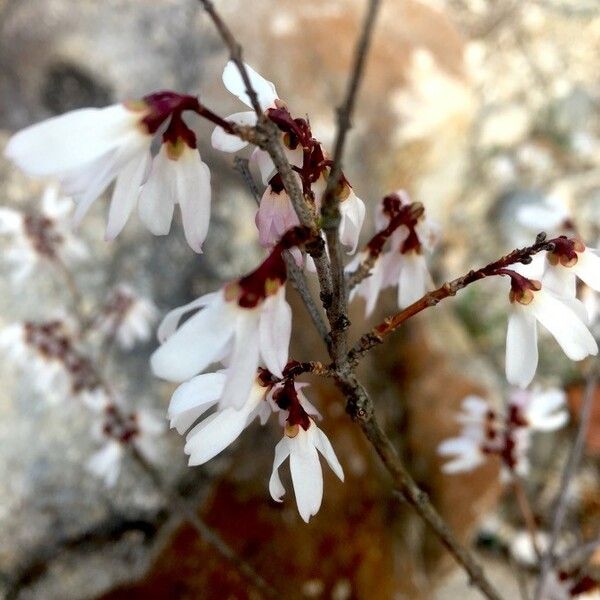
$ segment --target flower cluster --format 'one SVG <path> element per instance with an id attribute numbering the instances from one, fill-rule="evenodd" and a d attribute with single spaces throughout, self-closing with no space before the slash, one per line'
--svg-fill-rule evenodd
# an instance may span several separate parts
<path id="1" fill-rule="evenodd" d="M 419 203 L 413 203 L 405 191 L 401 190 L 385 197 L 377 208 L 375 220 L 379 232 L 368 243 L 364 252 L 360 253 L 347 265 L 347 272 L 352 273 L 366 260 L 372 257 L 375 261 L 371 274 L 352 290 L 351 299 L 359 295 L 365 299 L 367 317 L 372 314 L 381 291 L 386 288 L 398 286 L 398 308 L 405 308 L 420 298 L 433 287 L 432 280 L 427 265 L 425 253 L 433 250 L 438 239 L 438 227 L 425 217 L 424 207 Z M 389 239 L 388 250 L 384 252 L 384 247 Z"/>
<path id="2" fill-rule="evenodd" d="M 528 473 L 529 465 L 527 453 L 530 445 L 532 431 L 552 431 L 563 427 L 568 420 L 568 413 L 564 410 L 565 394 L 561 390 L 551 389 L 544 391 L 535 389 L 529 392 L 517 390 L 511 395 L 505 412 L 501 414 L 491 408 L 487 402 L 478 396 L 468 396 L 462 402 L 462 412 L 456 417 L 462 428 L 460 436 L 443 441 L 437 449 L 441 455 L 454 457 L 442 466 L 442 470 L 447 473 L 458 473 L 472 470 L 484 463 L 490 455 L 498 456 L 501 460 L 503 478 L 508 481 L 514 475 L 523 476 Z"/>
<path id="3" fill-rule="evenodd" d="M 32 275 L 37 266 L 44 263 L 66 264 L 84 259 L 88 256 L 88 251 L 82 241 L 74 236 L 65 225 L 65 219 L 71 213 L 72 203 L 66 198 L 60 197 L 57 187 L 50 185 L 44 191 L 41 202 L 41 210 L 18 211 L 5 207 L 0 208 L 0 234 L 8 243 L 8 247 L 3 252 L 3 258 L 11 267 L 12 282 L 19 284 Z"/>
<path id="4" fill-rule="evenodd" d="M 511 284 L 510 295 L 511 309 L 508 324 L 506 347 L 506 373 L 509 383 L 525 388 L 534 378 L 538 362 L 537 327 L 538 322 L 551 333 L 569 358 L 576 361 L 598 353 L 598 346 L 588 327 L 588 313 L 582 302 L 576 298 L 576 281 L 578 277 L 594 290 L 600 290 L 600 258 L 595 250 L 588 248 L 579 240 L 562 236 L 552 240 L 545 255 L 546 259 L 540 279 L 529 278 L 511 269 L 499 269 L 496 274 L 509 276 Z"/>

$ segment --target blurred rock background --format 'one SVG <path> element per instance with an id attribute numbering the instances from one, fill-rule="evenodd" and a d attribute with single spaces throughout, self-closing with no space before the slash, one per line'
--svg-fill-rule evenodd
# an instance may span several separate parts
<path id="1" fill-rule="evenodd" d="M 489 261 L 536 236 L 515 223 L 516 207 L 556 195 L 572 207 L 587 240 L 596 243 L 600 212 L 600 140 L 598 60 L 600 53 L 600 8 L 595 0 L 426 0 L 385 0 L 352 131 L 346 172 L 359 196 L 371 207 L 387 192 L 403 186 L 443 225 L 442 245 L 435 258 L 435 280 L 442 280 Z M 169 502 L 133 464 L 128 462 L 116 488 L 108 491 L 82 467 L 96 446 L 90 436 L 90 413 L 75 404 L 49 405 L 10 364 L 0 362 L 0 590 L 20 598 L 252 598 L 260 594 L 192 528 L 172 521 Z M 338 392 L 317 382 L 312 393 L 348 478 L 343 486 L 326 475 L 323 508 L 308 527 L 301 522 L 289 496 L 281 506 L 269 500 L 267 486 L 278 430 L 252 428 L 231 449 L 201 469 L 187 469 L 181 439 L 173 433 L 164 439 L 160 469 L 166 486 L 173 486 L 196 503 L 204 520 L 286 598 L 435 598 L 478 597 L 422 524 L 391 492 L 388 480 L 345 413 Z M 0 148 L 11 132 L 43 118 L 82 106 L 99 106 L 166 88 L 199 94 L 224 116 L 241 107 L 223 88 L 219 77 L 227 57 L 213 28 L 194 0 L 0 0 Z M 503 392 L 502 358 L 505 332 L 505 288 L 492 284 L 475 288 L 419 318 L 364 363 L 362 375 L 375 396 L 386 428 L 406 457 L 415 476 L 465 541 L 488 540 L 481 527 L 500 504 L 501 492 L 494 465 L 457 478 L 441 475 L 435 449 L 439 441 L 457 431 L 452 417 L 465 394 L 478 392 L 500 403 Z M 116 243 L 103 243 L 105 206 L 98 202 L 80 229 L 94 256 L 77 274 L 89 303 L 123 280 L 152 297 L 163 312 L 251 268 L 262 254 L 256 243 L 253 201 L 228 158 L 210 149 L 210 127 L 197 122 L 201 154 L 211 167 L 214 182 L 213 221 L 203 256 L 191 256 L 176 225 L 168 238 L 154 238 L 132 219 Z M 315 133 L 327 144 L 334 138 L 334 107 L 340 99 L 365 2 L 357 0 L 227 0 L 216 4 L 245 47 L 247 61 L 274 83 L 295 114 L 308 114 Z M 70 304 L 61 282 L 50 272 L 16 290 L 3 275 L 0 291 L 0 323 L 45 316 Z M 172 388 L 153 379 L 146 363 L 154 342 L 128 353 L 116 353 L 109 375 L 135 404 L 165 411 Z M 545 470 L 532 474 L 532 490 L 544 505 L 555 490 L 554 470 L 566 451 L 566 435 L 545 440 L 535 449 Z M 42 189 L 0 159 L 0 204 L 18 207 L 37 203 Z M 578 374 L 549 341 L 540 369 L 542 382 L 577 384 Z M 293 356 L 312 359 L 317 345 L 299 301 L 291 293 L 297 316 Z M 513 572 L 501 552 L 488 549 L 480 555 L 504 590 L 516 590 Z M 590 449 L 583 491 L 597 489 L 597 465 Z M 360 302 L 351 314 L 357 336 L 364 328 Z M 593 529 L 599 517 L 594 502 L 582 518 Z M 509 502 L 501 502 L 501 519 L 516 527 Z M 375 318 L 393 310 L 393 294 L 385 297 Z"/>

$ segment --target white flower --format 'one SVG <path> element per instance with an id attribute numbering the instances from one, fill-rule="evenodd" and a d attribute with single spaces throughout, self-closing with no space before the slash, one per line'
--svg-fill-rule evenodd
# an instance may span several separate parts
<path id="1" fill-rule="evenodd" d="M 269 488 L 271 495 L 275 501 L 280 502 L 285 491 L 279 476 L 279 469 L 286 458 L 290 456 L 290 468 L 297 506 L 301 517 L 306 522 L 318 512 L 322 501 L 323 491 L 323 475 L 317 451 L 321 453 L 340 480 L 344 480 L 343 470 L 327 437 L 317 426 L 312 419 L 308 419 L 308 425 L 306 429 L 298 424 L 286 427 L 282 440 L 276 446 L 272 473 L 269 483 Z"/>
<path id="2" fill-rule="evenodd" d="M 517 209 L 516 218 L 520 224 L 537 233 L 541 231 L 553 232 L 571 228 L 571 216 L 570 212 L 562 198 L 556 195 L 550 195 L 545 198 L 543 202 L 526 204 Z"/>
<path id="3" fill-rule="evenodd" d="M 275 185 L 280 182 L 273 182 L 267 186 L 261 200 L 259 209 L 256 215 L 256 225 L 259 232 L 259 240 L 261 245 L 266 248 L 271 248 L 280 240 L 282 235 L 289 229 L 300 224 L 290 199 L 282 185 Z"/>
<path id="4" fill-rule="evenodd" d="M 386 287 L 385 283 L 386 267 L 385 263 L 387 255 L 380 255 L 372 268 L 369 276 L 364 279 L 350 291 L 350 302 L 357 296 L 364 298 L 366 305 L 365 311 L 367 318 L 371 316 L 376 306 L 381 290 Z M 355 256 L 353 260 L 346 266 L 345 272 L 350 274 L 356 271 L 359 267 L 368 257 L 368 252 L 361 252 Z"/>
<path id="5" fill-rule="evenodd" d="M 515 275 L 511 277 L 512 282 L 511 297 L 511 310 L 508 322 L 506 349 L 506 374 L 509 382 L 522 388 L 527 387 L 534 377 L 538 362 L 537 333 L 537 322 L 541 323 L 554 337 L 568 357 L 575 361 L 582 360 L 589 355 L 596 355 L 599 348 L 585 323 L 586 315 L 584 306 L 577 299 L 560 297 L 542 287 L 540 283 L 520 277 L 516 280 Z"/>
<path id="6" fill-rule="evenodd" d="M 557 388 L 551 388 L 543 391 L 539 387 L 535 387 L 530 391 L 517 390 L 510 396 L 510 405 L 519 410 L 519 414 L 524 420 L 527 426 L 533 431 L 550 431 L 558 429 L 562 427 L 568 422 L 569 418 L 568 412 L 565 409 L 566 395 L 564 391 Z"/>
<path id="7" fill-rule="evenodd" d="M 100 320 L 99 329 L 108 335 L 115 336 L 121 348 L 128 350 L 132 348 L 137 341 L 145 341 L 149 339 L 152 331 L 152 326 L 158 317 L 158 310 L 152 301 L 137 295 L 131 287 L 121 283 L 113 292 L 103 310 Z"/>
<path id="8" fill-rule="evenodd" d="M 103 447 L 92 455 L 86 464 L 86 468 L 93 474 L 102 479 L 107 487 L 113 487 L 117 482 L 121 469 L 122 460 L 128 445 L 132 445 L 144 458 L 152 463 L 157 461 L 159 454 L 157 443 L 157 438 L 165 431 L 164 422 L 158 419 L 154 413 L 148 410 L 141 410 L 134 412 L 129 412 L 113 403 L 109 403 L 104 408 L 103 421 L 97 423 L 93 432 L 94 438 L 105 441 Z"/>
<path id="9" fill-rule="evenodd" d="M 271 406 L 265 401 L 269 387 L 263 384 L 259 377 L 255 379 L 248 396 L 243 405 L 238 409 L 228 405 L 227 400 L 222 397 L 228 377 L 224 371 L 219 372 L 202 374 L 180 385 L 173 394 L 169 408 L 169 417 L 171 425 L 181 434 L 185 433 L 197 420 L 213 407 L 217 407 L 217 410 L 197 424 L 187 433 L 185 451 L 189 456 L 189 466 L 195 466 L 204 464 L 229 446 L 257 416 L 264 425 L 271 412 Z"/>
<path id="10" fill-rule="evenodd" d="M 76 200 L 75 222 L 79 223 L 94 202 L 116 178 L 109 210 L 106 238 L 112 240 L 119 234 L 137 203 L 141 188 L 148 180 L 149 186 L 141 196 L 140 216 L 149 229 L 158 234 L 167 233 L 175 202 L 181 205 L 186 240 L 197 253 L 205 237 L 209 218 L 210 196 L 210 177 L 208 169 L 197 152 L 195 135 L 185 124 L 181 116 L 184 110 L 198 111 L 198 102 L 195 98 L 170 92 L 160 92 L 147 96 L 139 102 L 116 104 L 102 109 L 90 108 L 76 110 L 28 127 L 12 136 L 5 150 L 5 155 L 31 176 L 53 177 L 59 180 L 64 191 Z M 163 135 L 164 146 L 152 165 L 151 144 L 159 128 L 169 120 L 169 124 Z"/>
<path id="11" fill-rule="evenodd" d="M 576 294 L 576 279 L 578 278 L 590 288 L 596 291 L 600 291 L 600 256 L 598 250 L 587 248 L 581 241 L 560 237 L 555 242 L 555 250 L 546 253 L 547 262 L 542 281 L 544 285 L 558 295 L 574 298 Z"/>
<path id="12" fill-rule="evenodd" d="M 339 228 L 339 234 L 341 243 L 350 248 L 347 254 L 354 254 L 358 245 L 360 234 L 365 217 L 366 209 L 363 201 L 357 197 L 351 187 L 347 197 L 342 199 L 339 205 L 341 220 Z"/>
<path id="13" fill-rule="evenodd" d="M 72 234 L 66 222 L 72 208 L 72 201 L 58 195 L 58 189 L 54 186 L 47 186 L 43 193 L 41 210 L 37 212 L 27 211 L 21 212 L 5 207 L 0 207 L 0 235 L 5 236 L 8 246 L 3 253 L 3 258 L 11 265 L 11 279 L 17 284 L 32 275 L 35 268 L 44 263 L 62 263 L 67 264 L 87 258 L 88 254 L 86 246 Z"/>
<path id="14" fill-rule="evenodd" d="M 286 267 L 282 257 L 283 248 L 278 245 L 264 262 L 252 273 L 227 285 L 218 292 L 206 295 L 169 313 L 159 327 L 158 336 L 163 345 L 152 354 L 151 363 L 155 375 L 170 381 L 184 381 L 205 370 L 213 363 L 220 361 L 227 363 L 227 379 L 223 397 L 229 405 L 239 409 L 247 401 L 261 358 L 268 370 L 278 377 L 282 377 L 282 371 L 288 360 L 288 351 L 291 332 L 291 309 L 285 298 Z M 197 308 L 201 309 L 177 329 L 179 321 L 183 315 Z"/>

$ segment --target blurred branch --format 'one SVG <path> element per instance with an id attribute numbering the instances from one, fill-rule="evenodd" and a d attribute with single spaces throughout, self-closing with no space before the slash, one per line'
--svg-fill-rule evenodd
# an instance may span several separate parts
<path id="1" fill-rule="evenodd" d="M 559 496 L 558 496 L 552 518 L 552 526 L 551 535 L 548 546 L 541 559 L 541 568 L 533 600 L 541 600 L 545 584 L 550 571 L 553 567 L 555 562 L 554 551 L 562 530 L 567 512 L 570 486 L 579 466 L 582 457 L 593 407 L 598 378 L 598 365 L 594 364 L 588 376 L 579 421 L 576 437 L 569 457 L 562 472 Z"/>

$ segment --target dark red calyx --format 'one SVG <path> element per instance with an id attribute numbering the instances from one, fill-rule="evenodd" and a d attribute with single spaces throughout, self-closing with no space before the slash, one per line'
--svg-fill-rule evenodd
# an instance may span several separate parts
<path id="1" fill-rule="evenodd" d="M 280 174 L 276 173 L 269 181 L 269 185 L 274 193 L 279 194 L 286 189 L 284 185 Z"/>
<path id="2" fill-rule="evenodd" d="M 551 250 L 548 251 L 547 256 L 548 261 L 553 265 L 561 264 L 562 266 L 571 267 L 577 263 L 578 259 L 578 253 L 585 251 L 585 246 L 580 240 L 568 238 L 565 236 L 561 236 L 551 241 Z"/>
<path id="3" fill-rule="evenodd" d="M 267 369 L 259 366 L 257 373 L 257 380 L 258 384 L 262 387 L 269 388 L 276 384 L 280 380 L 277 378 Z"/>
<path id="4" fill-rule="evenodd" d="M 287 425 L 291 427 L 298 426 L 302 427 L 306 431 L 310 426 L 310 418 L 304 409 L 301 405 L 293 379 L 286 379 L 281 387 L 274 392 L 273 396 L 273 400 L 281 410 L 288 411 Z"/>
<path id="5" fill-rule="evenodd" d="M 534 292 L 541 290 L 542 286 L 541 282 L 537 280 L 529 279 L 512 270 L 503 268 L 495 271 L 492 275 L 502 275 L 510 277 L 511 283 L 511 288 L 509 296 L 511 302 L 518 302 L 524 305 L 528 305 L 534 298 Z"/>
<path id="6" fill-rule="evenodd" d="M 154 134 L 165 121 L 169 117 L 176 114 L 181 115 L 182 111 L 190 110 L 198 113 L 200 110 L 198 99 L 192 96 L 179 94 L 171 91 L 160 91 L 144 97 L 139 109 L 148 111 L 146 115 L 142 120 L 149 134 Z M 132 107 L 136 108 L 138 107 L 136 103 L 132 103 Z"/>
<path id="7" fill-rule="evenodd" d="M 509 409 L 507 417 L 507 421 L 509 428 L 527 427 L 529 423 L 526 418 L 522 411 L 519 407 L 515 405 L 511 405 Z"/>
<path id="8" fill-rule="evenodd" d="M 284 135 L 284 140 L 287 147 L 293 150 L 299 146 L 306 147 L 310 146 L 312 137 L 311 129 L 306 119 L 298 118 L 294 119 L 286 107 L 269 108 L 266 112 L 267 117 L 281 130 Z"/>
<path id="9" fill-rule="evenodd" d="M 229 284 L 225 289 L 225 298 L 230 301 L 236 301 L 241 308 L 254 308 L 269 296 L 275 294 L 287 280 L 287 269 L 283 256 L 283 250 L 302 245 L 310 239 L 312 235 L 309 229 L 303 226 L 297 226 L 285 232 L 280 240 L 273 248 L 269 255 L 257 269 L 238 280 Z"/>
<path id="10" fill-rule="evenodd" d="M 163 143 L 168 144 L 167 151 L 170 158 L 177 159 L 183 150 L 182 144 L 185 144 L 188 148 L 197 149 L 197 142 L 195 133 L 187 126 L 182 117 L 181 113 L 177 112 L 172 115 L 171 120 L 163 135 Z"/>

